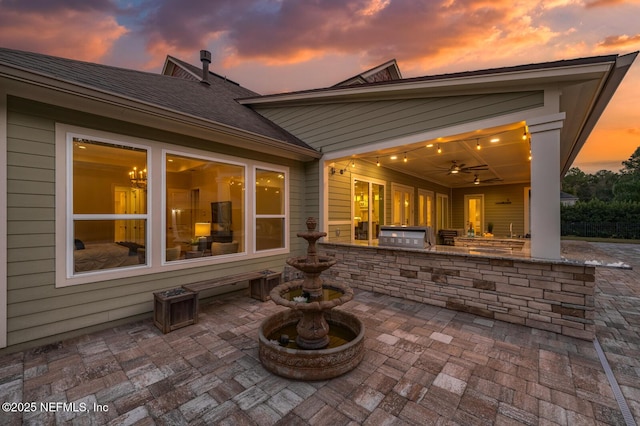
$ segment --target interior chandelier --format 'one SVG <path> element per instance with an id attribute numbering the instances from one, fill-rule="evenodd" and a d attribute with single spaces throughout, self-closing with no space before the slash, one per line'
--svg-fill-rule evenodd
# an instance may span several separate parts
<path id="1" fill-rule="evenodd" d="M 132 168 L 134 169 L 129 172 L 129 177 L 131 185 L 134 188 L 147 189 L 147 170 L 146 168 L 142 170 L 138 170 L 136 166 Z"/>

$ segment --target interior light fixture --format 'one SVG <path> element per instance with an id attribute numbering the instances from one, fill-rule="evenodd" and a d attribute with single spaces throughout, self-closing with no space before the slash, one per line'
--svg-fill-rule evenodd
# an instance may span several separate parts
<path id="1" fill-rule="evenodd" d="M 493 138 L 489 141 L 492 143 L 495 143 L 500 141 L 500 139 L 498 138 Z"/>
<path id="2" fill-rule="evenodd" d="M 405 151 L 403 162 L 404 160 L 405 164 L 408 160 L 407 159 L 407 155 Z"/>
<path id="3" fill-rule="evenodd" d="M 432 143 L 430 143 L 426 145 L 427 148 L 431 148 L 435 145 Z"/>
<path id="4" fill-rule="evenodd" d="M 437 146 L 437 153 L 440 154 L 442 153 L 442 150 L 439 143 Z"/>
<path id="5" fill-rule="evenodd" d="M 351 167 L 354 168 L 355 168 L 355 160 L 352 160 Z"/>
<path id="6" fill-rule="evenodd" d="M 378 156 L 376 159 L 376 166 L 380 167 L 380 164 Z"/>
<path id="7" fill-rule="evenodd" d="M 391 155 L 390 159 L 392 160 L 396 160 L 397 159 L 397 155 Z"/>
<path id="8" fill-rule="evenodd" d="M 531 150 L 529 152 L 528 160 L 531 161 L 532 157 Z"/>
<path id="9" fill-rule="evenodd" d="M 523 130 L 522 140 L 525 140 L 526 142 L 527 138 L 526 126 Z"/>
<path id="10" fill-rule="evenodd" d="M 478 175 L 475 175 L 474 179 L 473 184 L 478 185 L 480 184 L 480 179 L 479 181 Z"/>
<path id="11" fill-rule="evenodd" d="M 481 150 L 481 145 L 479 144 L 479 140 L 477 140 L 476 147 L 477 150 Z"/>

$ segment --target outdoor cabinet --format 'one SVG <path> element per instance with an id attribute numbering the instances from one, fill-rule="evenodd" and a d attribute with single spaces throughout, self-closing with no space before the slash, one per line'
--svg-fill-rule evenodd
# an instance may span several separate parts
<path id="1" fill-rule="evenodd" d="M 165 334 L 169 332 L 198 322 L 198 297 L 197 293 L 181 288 L 175 288 L 173 289 L 154 293 L 154 324 Z"/>

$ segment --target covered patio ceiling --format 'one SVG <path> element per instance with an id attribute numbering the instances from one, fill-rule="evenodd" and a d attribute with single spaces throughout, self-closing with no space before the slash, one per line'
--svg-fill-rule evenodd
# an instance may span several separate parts
<path id="1" fill-rule="evenodd" d="M 451 188 L 470 187 L 475 186 L 476 175 L 480 186 L 525 183 L 530 182 L 530 137 L 523 121 L 503 126 L 428 140 L 418 143 L 373 151 L 334 161 L 338 170 L 354 162 L 356 169 L 359 162 L 366 162 L 390 169 Z"/>

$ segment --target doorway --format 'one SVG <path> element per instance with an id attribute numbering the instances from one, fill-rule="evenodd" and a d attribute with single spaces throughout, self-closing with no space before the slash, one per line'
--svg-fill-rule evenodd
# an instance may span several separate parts
<path id="1" fill-rule="evenodd" d="M 437 230 L 444 229 L 448 229 L 450 226 L 450 221 L 449 200 L 448 195 L 439 193 L 436 196 L 436 216 Z"/>
<path id="2" fill-rule="evenodd" d="M 418 225 L 423 226 L 433 226 L 434 208 L 434 191 L 429 191 L 422 189 L 418 189 Z"/>
<path id="3" fill-rule="evenodd" d="M 353 182 L 353 227 L 354 231 L 353 238 L 359 242 L 366 242 L 367 245 L 371 245 L 378 239 L 379 229 L 380 225 L 385 223 L 385 213 L 384 204 L 385 192 L 383 183 L 374 181 L 366 178 L 355 178 Z"/>
<path id="4" fill-rule="evenodd" d="M 392 223 L 396 226 L 410 226 L 414 224 L 413 211 L 413 200 L 414 188 L 412 187 L 396 184 L 392 184 L 392 200 L 393 204 L 392 215 Z"/>
<path id="5" fill-rule="evenodd" d="M 141 214 L 146 212 L 146 202 L 145 189 L 141 189 L 128 187 L 116 186 L 115 191 L 114 209 L 116 215 L 121 214 Z M 127 241 L 145 245 L 145 220 L 137 219 L 115 219 L 114 241 Z"/>
<path id="6" fill-rule="evenodd" d="M 465 229 L 469 231 L 473 228 L 475 236 L 481 236 L 484 231 L 484 195 L 480 194 L 475 195 L 464 195 L 465 202 L 464 219 Z"/>

